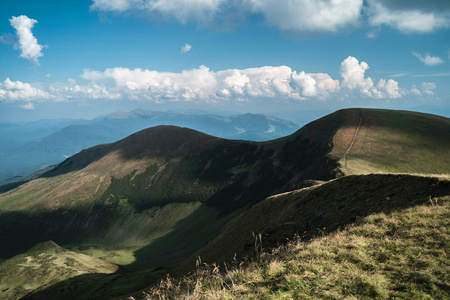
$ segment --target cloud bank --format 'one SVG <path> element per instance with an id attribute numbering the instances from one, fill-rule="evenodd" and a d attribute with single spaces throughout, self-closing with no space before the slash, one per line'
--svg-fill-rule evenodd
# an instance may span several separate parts
<path id="1" fill-rule="evenodd" d="M 91 10 L 118 14 L 137 11 L 145 13 L 154 18 L 172 19 L 180 23 L 195 22 L 199 24 L 207 24 L 213 21 L 215 22 L 223 15 L 231 16 L 236 12 L 240 12 L 245 15 L 253 15 L 262 16 L 269 25 L 274 26 L 282 30 L 305 32 L 334 32 L 338 29 L 356 25 L 363 16 L 367 17 L 369 25 L 377 27 L 384 25 L 392 27 L 404 33 L 427 33 L 450 27 L 450 2 L 446 0 L 431 0 L 425 1 L 419 0 L 401 1 L 383 0 L 369 0 L 365 2 L 361 0 L 296 0 L 284 1 L 281 6 L 279 0 L 92 0 Z"/>
<path id="2" fill-rule="evenodd" d="M 0 86 L 0 102 L 10 102 L 81 101 L 94 100 L 98 101 L 119 100 L 146 101 L 155 103 L 176 102 L 219 103 L 257 103 L 261 101 L 284 102 L 293 102 L 306 100 L 319 101 L 331 101 L 335 99 L 398 99 L 405 95 L 416 96 L 424 95 L 433 96 L 436 85 L 432 82 L 424 83 L 418 88 L 414 86 L 410 89 L 400 88 L 398 82 L 392 79 L 378 79 L 377 83 L 365 73 L 370 68 L 366 62 L 358 61 L 355 57 L 349 56 L 340 63 L 340 80 L 333 78 L 327 73 L 309 73 L 293 70 L 287 66 L 265 66 L 256 68 L 240 69 L 228 69 L 215 72 L 204 66 L 179 72 L 161 72 L 147 69 L 109 68 L 103 71 L 85 69 L 80 77 L 88 82 L 84 84 L 78 84 L 74 79 L 68 79 L 67 83 L 40 84 L 36 86 L 18 81 L 11 81 L 8 77 Z"/>
<path id="3" fill-rule="evenodd" d="M 13 17 L 9 20 L 11 25 L 16 31 L 16 36 L 18 41 L 15 45 L 15 47 L 21 50 L 20 56 L 33 62 L 39 65 L 38 58 L 43 56 L 42 50 L 44 47 L 38 43 L 37 39 L 33 34 L 31 30 L 37 22 L 37 20 L 31 19 L 24 15 L 17 17 Z"/>

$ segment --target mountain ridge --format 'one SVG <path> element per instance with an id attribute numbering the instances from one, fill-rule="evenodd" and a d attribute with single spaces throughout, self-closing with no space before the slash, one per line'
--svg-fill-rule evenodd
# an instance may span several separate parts
<path id="1" fill-rule="evenodd" d="M 446 163 L 450 146 L 441 141 L 449 128 L 448 120 L 426 115 L 363 109 L 350 109 L 338 111 L 308 124 L 292 135 L 267 142 L 255 142 L 219 139 L 190 129 L 171 126 L 160 126 L 143 130 L 115 143 L 95 146 L 69 158 L 45 175 L 0 195 L 0 243 L 7 246 L 1 249 L 1 257 L 6 258 L 30 248 L 39 242 L 51 240 L 74 251 L 89 253 L 134 272 L 155 268 L 167 271 L 189 257 L 213 238 L 225 224 L 269 196 L 345 176 L 347 171 L 343 163 L 343 155 L 352 143 L 356 129 L 360 127 L 351 150 L 347 154 L 348 163 L 363 151 L 371 150 L 372 156 L 363 157 L 365 163 L 378 172 L 386 172 L 384 164 L 377 170 L 377 164 L 400 158 L 396 151 L 383 151 L 390 145 L 403 150 L 407 159 L 400 160 L 400 165 L 388 167 L 395 171 L 406 170 L 431 174 L 441 171 L 450 175 L 450 165 Z M 411 123 L 417 123 L 417 117 L 428 130 L 416 133 Z M 360 113 L 367 120 L 379 120 L 358 124 Z M 424 143 L 420 135 L 427 135 L 427 147 L 418 147 Z M 364 170 L 350 166 L 355 174 L 364 174 Z M 438 148 L 438 156 L 443 158 L 437 163 L 433 152 Z M 429 153 L 431 154 L 418 160 L 409 159 Z M 406 140 L 401 138 L 402 129 L 408 135 Z M 392 115 L 399 115 L 399 121 L 391 120 Z M 430 167 L 424 171 L 421 166 L 429 163 Z M 436 127 L 441 128 L 434 134 L 430 134 Z M 391 128 L 398 130 L 391 133 Z"/>

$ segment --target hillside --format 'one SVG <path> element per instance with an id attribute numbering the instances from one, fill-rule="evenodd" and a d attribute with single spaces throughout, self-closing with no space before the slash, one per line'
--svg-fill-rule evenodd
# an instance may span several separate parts
<path id="1" fill-rule="evenodd" d="M 420 113 L 405 111 L 377 110 L 372 109 L 344 110 L 339 112 L 344 121 L 333 138 L 333 148 L 331 155 L 338 158 L 345 174 L 364 174 L 380 172 L 438 174 L 449 173 L 450 163 L 450 118 Z"/>
<path id="2" fill-rule="evenodd" d="M 261 234 L 261 238 L 258 242 L 265 248 L 270 249 L 289 239 L 293 239 L 295 235 L 300 234 L 301 241 L 308 241 L 314 237 L 332 233 L 362 218 L 375 213 L 389 213 L 406 208 L 429 203 L 430 199 L 450 197 L 450 180 L 406 175 L 371 174 L 373 175 L 353 175 L 340 178 L 316 186 L 272 196 L 257 204 L 224 226 L 215 238 L 204 247 L 187 260 L 172 273 L 181 274 L 194 268 L 196 259 L 200 256 L 203 262 L 221 265 L 225 262 L 230 263 L 234 257 L 240 259 L 253 254 L 255 249 L 255 234 Z"/>
<path id="3" fill-rule="evenodd" d="M 363 132 L 370 132 L 375 127 L 365 120 L 375 120 L 384 114 L 413 116 L 425 124 L 430 131 L 418 133 L 407 143 L 400 139 L 389 141 L 390 145 L 402 150 L 415 160 L 399 160 L 396 171 L 408 170 L 414 173 L 450 173 L 450 166 L 447 159 L 450 148 L 446 142 L 442 142 L 450 130 L 447 118 L 414 113 L 359 109 L 350 109 L 336 112 L 311 123 L 290 136 L 267 142 L 255 142 L 219 139 L 190 129 L 171 126 L 159 126 L 143 130 L 115 143 L 99 145 L 76 154 L 39 178 L 0 194 L 0 245 L 0 257 L 6 259 L 23 252 L 40 242 L 52 240 L 70 250 L 94 256 L 133 272 L 164 273 L 188 258 L 211 240 L 225 224 L 269 196 L 334 179 L 348 173 L 350 159 L 360 143 L 358 139 Z M 398 154 L 381 150 L 386 145 L 380 135 L 369 135 L 371 143 L 362 144 L 368 152 L 380 154 L 359 158 L 368 165 L 375 166 L 384 159 L 395 159 Z M 401 131 L 410 132 L 409 123 L 399 122 L 391 124 L 385 122 L 380 130 L 385 133 L 394 127 L 400 137 Z M 355 143 L 351 134 L 343 134 L 362 113 L 364 117 L 357 131 Z M 435 151 L 443 156 L 439 164 L 431 164 L 426 170 L 422 166 L 436 159 Z M 375 190 L 384 184 L 369 183 L 366 188 Z M 289 226 L 280 231 L 279 235 L 289 234 Z M 215 259 L 228 254 L 211 252 Z M 346 152 L 347 169 L 342 158 Z M 430 147 L 422 147 L 426 138 Z M 331 228 L 339 225 L 328 224 L 323 227 Z M 243 245 L 239 242 L 235 242 L 236 248 Z M 351 169 L 356 175 L 359 170 Z"/>
<path id="4" fill-rule="evenodd" d="M 28 251 L 22 254 L 16 256 L 0 264 L 0 295 L 2 299 L 18 299 L 37 289 L 44 289 L 65 280 L 82 275 L 91 274 L 111 274 L 118 271 L 118 267 L 114 265 L 93 257 L 78 253 L 73 252 L 62 248 L 52 241 L 49 241 L 38 244 Z"/>
<path id="5" fill-rule="evenodd" d="M 259 256 L 245 264 L 233 263 L 225 273 L 219 273 L 215 265 L 200 263 L 192 274 L 179 279 L 165 278 L 155 286 L 133 295 L 134 299 L 345 299 L 385 299 L 389 298 L 412 299 L 448 299 L 450 295 L 450 287 L 448 279 L 448 271 L 450 203 L 449 182 L 438 182 L 434 179 L 422 178 L 422 182 L 428 181 L 431 187 L 436 184 L 447 189 L 446 196 L 435 196 L 426 201 L 426 192 L 421 199 L 405 197 L 399 202 L 399 195 L 395 195 L 397 204 L 403 203 L 387 209 L 379 209 L 375 206 L 367 206 L 375 209 L 376 213 L 364 214 L 356 219 L 354 223 L 334 232 L 322 234 L 306 243 L 303 239 L 295 238 L 269 252 L 261 250 Z M 268 199 L 257 206 L 267 206 L 273 203 L 276 199 Z M 277 201 L 295 196 L 292 194 L 278 197 Z M 351 212 L 350 208 L 346 207 L 340 210 Z M 369 192 L 369 196 L 377 193 Z M 323 203 L 331 203 L 323 199 Z"/>

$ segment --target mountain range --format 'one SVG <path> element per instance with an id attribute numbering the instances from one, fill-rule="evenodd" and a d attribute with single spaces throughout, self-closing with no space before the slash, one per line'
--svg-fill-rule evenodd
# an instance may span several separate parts
<path id="1" fill-rule="evenodd" d="M 43 120 L 22 124 L 0 124 L 0 184 L 27 179 L 22 177 L 50 166 L 61 162 L 66 158 L 84 149 L 100 144 L 114 142 L 142 129 L 159 125 L 175 125 L 195 129 L 221 138 L 260 141 L 269 140 L 285 136 L 294 132 L 300 128 L 301 124 L 264 115 L 248 114 L 227 116 L 211 114 L 203 111 L 172 112 L 160 112 L 138 109 L 128 112 L 119 112 L 91 120 Z"/>
<path id="2" fill-rule="evenodd" d="M 163 125 L 142 130 L 114 143 L 98 145 L 75 154 L 39 177 L 0 194 L 0 257 L 5 260 L 0 266 L 6 280 L 0 281 L 0 291 L 8 300 L 21 295 L 29 299 L 58 298 L 74 299 L 88 297 L 99 299 L 120 297 L 146 287 L 169 271 L 180 276 L 195 268 L 195 261 L 200 255 L 208 262 L 230 262 L 234 257 L 240 259 L 251 253 L 255 242 L 252 232 L 260 237 L 260 243 L 272 247 L 300 233 L 306 242 L 326 231 L 333 232 L 373 213 L 388 212 L 425 203 L 431 199 L 450 196 L 448 176 L 450 172 L 450 122 L 448 118 L 412 112 L 368 109 L 348 109 L 335 112 L 310 123 L 289 136 L 264 142 L 222 139 L 187 128 Z M 60 253 L 74 253 L 91 256 L 119 267 L 118 271 L 101 271 L 91 270 L 80 276 L 69 270 L 59 279 L 43 280 L 40 287 L 17 284 L 17 273 L 12 272 L 14 266 L 30 263 L 28 249 L 46 241 L 38 257 L 49 257 L 50 261 L 62 261 L 53 249 L 62 249 Z M 36 262 L 34 268 L 40 271 L 50 266 Z M 70 254 L 75 261 L 82 258 Z"/>

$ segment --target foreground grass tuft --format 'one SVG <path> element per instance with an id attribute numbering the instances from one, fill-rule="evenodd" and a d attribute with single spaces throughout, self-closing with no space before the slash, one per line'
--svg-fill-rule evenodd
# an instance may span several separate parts
<path id="1" fill-rule="evenodd" d="M 154 287 L 135 298 L 144 299 L 328 299 L 367 299 L 401 298 L 414 299 L 448 299 L 450 295 L 450 264 L 448 257 L 450 253 L 450 196 L 431 199 L 429 204 L 413 207 L 388 214 L 380 213 L 361 218 L 354 224 L 329 236 L 314 239 L 309 243 L 304 243 L 297 239 L 275 249 L 270 253 L 262 253 L 259 258 L 249 263 L 235 264 L 222 274 L 215 265 L 207 265 L 198 260 L 198 267 L 195 273 L 180 279 L 166 278 Z"/>

